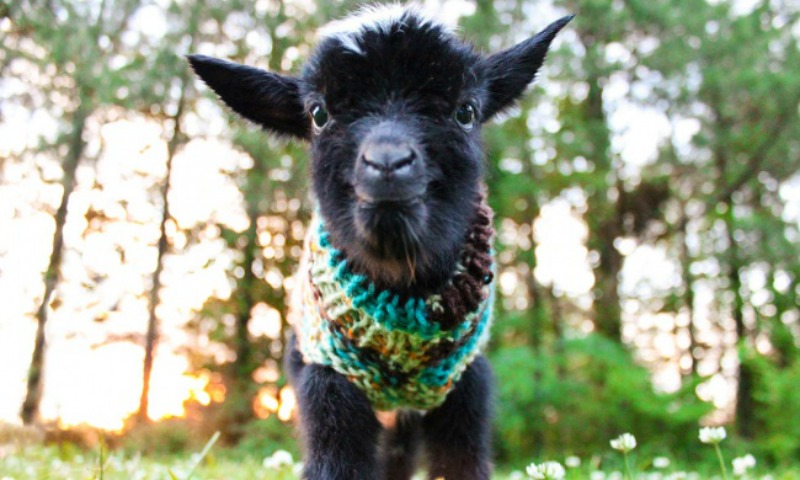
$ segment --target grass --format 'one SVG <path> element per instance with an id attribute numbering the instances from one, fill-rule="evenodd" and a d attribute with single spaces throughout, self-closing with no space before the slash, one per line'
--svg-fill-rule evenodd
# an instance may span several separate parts
<path id="1" fill-rule="evenodd" d="M 71 444 L 49 445 L 27 442 L 23 444 L 0 444 L 0 480 L 176 480 L 298 480 L 300 467 L 286 451 L 271 452 L 272 456 L 262 457 L 245 454 L 241 451 L 214 448 L 219 434 L 215 434 L 198 453 L 175 454 L 153 457 L 108 450 L 102 442 L 93 450 L 83 450 Z M 709 463 L 693 468 L 662 458 L 658 461 L 634 457 L 635 465 L 633 476 L 624 468 L 621 457 L 616 469 L 598 467 L 600 455 L 582 461 L 574 457 L 570 459 L 557 459 L 568 465 L 564 477 L 534 477 L 539 478 L 562 478 L 566 480 L 620 480 L 630 478 L 651 480 L 706 479 L 722 479 L 722 473 L 713 456 L 713 449 L 709 448 Z M 800 478 L 800 467 L 768 471 L 762 466 L 757 466 L 738 478 L 754 480 L 795 480 Z M 499 468 L 494 480 L 522 480 L 531 478 L 523 470 L 510 471 Z M 726 457 L 725 461 L 729 466 L 732 459 Z"/>

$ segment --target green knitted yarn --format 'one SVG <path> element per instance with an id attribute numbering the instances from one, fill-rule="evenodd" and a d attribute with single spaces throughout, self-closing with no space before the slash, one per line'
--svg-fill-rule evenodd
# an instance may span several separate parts
<path id="1" fill-rule="evenodd" d="M 315 221 L 307 247 L 307 263 L 300 276 L 301 302 L 299 324 L 295 328 L 299 348 L 306 362 L 327 365 L 344 375 L 364 392 L 377 410 L 390 410 L 401 407 L 425 410 L 434 408 L 442 403 L 463 372 L 483 347 L 489 336 L 493 290 L 492 275 L 488 274 L 472 285 L 478 285 L 477 308 L 471 309 L 450 329 L 431 319 L 447 307 L 442 297 L 453 288 L 425 298 L 411 298 L 402 302 L 394 292 L 379 290 L 364 276 L 351 271 L 342 253 L 333 247 L 320 221 Z M 457 270 L 463 278 L 468 268 L 463 262 L 471 257 L 463 254 Z M 485 251 L 486 258 L 490 258 L 490 252 Z"/>

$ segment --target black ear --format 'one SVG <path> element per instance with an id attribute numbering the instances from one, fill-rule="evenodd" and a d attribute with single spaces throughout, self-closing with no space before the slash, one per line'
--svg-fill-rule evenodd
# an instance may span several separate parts
<path id="1" fill-rule="evenodd" d="M 202 55 L 188 55 L 187 57 L 196 74 L 219 95 L 223 102 L 240 115 L 275 133 L 306 139 L 310 137 L 310 121 L 305 111 L 300 95 L 299 80 L 293 77 L 283 76 L 255 68 Z"/>
<path id="2" fill-rule="evenodd" d="M 551 42 L 562 28 L 571 21 L 574 15 L 569 15 L 558 20 L 533 37 L 497 54 L 492 55 L 488 58 L 487 79 L 488 83 L 489 97 L 483 109 L 482 118 L 486 120 L 505 108 L 509 107 L 516 99 L 520 97 L 526 88 L 533 80 L 538 70 L 543 63 Z"/>

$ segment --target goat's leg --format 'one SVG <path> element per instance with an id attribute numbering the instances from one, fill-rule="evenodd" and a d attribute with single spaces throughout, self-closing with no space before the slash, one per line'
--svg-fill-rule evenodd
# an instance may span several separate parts
<path id="1" fill-rule="evenodd" d="M 427 413 L 422 420 L 422 430 L 428 454 L 430 478 L 435 479 L 442 477 L 447 480 L 489 480 L 491 472 L 491 399 L 492 377 L 490 366 L 482 355 L 473 361 L 442 405 Z"/>
<path id="2" fill-rule="evenodd" d="M 410 480 L 416 468 L 420 435 L 420 415 L 416 412 L 400 410 L 397 414 L 394 426 L 386 430 L 386 434 L 383 440 L 382 461 L 385 473 L 384 480 Z"/>
<path id="3" fill-rule="evenodd" d="M 374 480 L 379 477 L 378 446 L 381 427 L 365 395 L 343 376 L 330 368 L 315 364 L 305 365 L 297 362 L 299 355 L 296 350 L 289 352 L 294 358 L 288 360 L 291 374 L 296 380 L 295 386 L 299 410 L 300 424 L 305 450 L 303 478 L 309 480 Z"/>

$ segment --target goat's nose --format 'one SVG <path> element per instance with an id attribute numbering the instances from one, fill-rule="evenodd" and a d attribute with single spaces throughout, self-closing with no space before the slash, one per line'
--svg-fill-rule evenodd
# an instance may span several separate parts
<path id="1" fill-rule="evenodd" d="M 375 175 L 392 176 L 402 176 L 405 174 L 411 173 L 412 167 L 417 159 L 417 155 L 414 149 L 406 143 L 382 142 L 377 142 L 366 145 L 362 152 L 361 158 L 366 170 Z"/>

